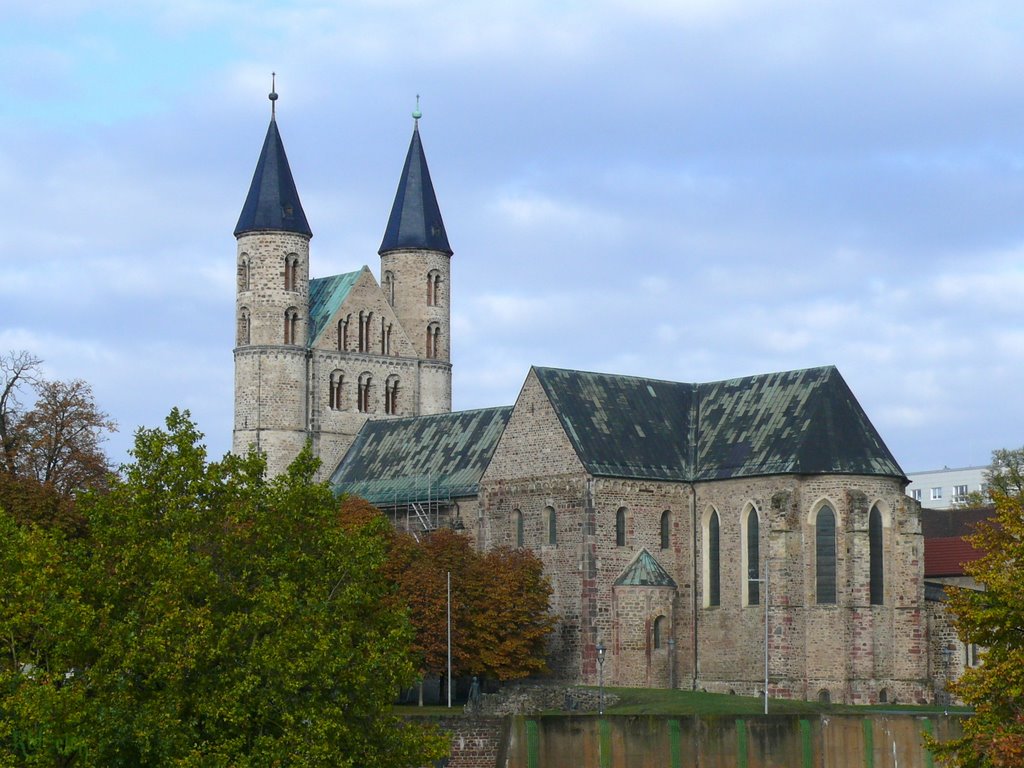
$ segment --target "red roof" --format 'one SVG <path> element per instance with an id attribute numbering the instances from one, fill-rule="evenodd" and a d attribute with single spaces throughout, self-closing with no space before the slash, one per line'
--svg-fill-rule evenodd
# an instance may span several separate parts
<path id="1" fill-rule="evenodd" d="M 925 539 L 925 578 L 934 577 L 960 576 L 965 575 L 961 564 L 979 559 L 983 553 L 975 549 L 961 537 L 939 537 Z"/>

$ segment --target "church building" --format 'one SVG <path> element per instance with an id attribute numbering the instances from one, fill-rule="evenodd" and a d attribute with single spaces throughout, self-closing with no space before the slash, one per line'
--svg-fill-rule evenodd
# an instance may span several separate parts
<path id="1" fill-rule="evenodd" d="M 330 277 L 309 278 L 310 234 L 273 113 L 267 136 L 236 230 L 238 271 L 234 451 L 263 450 L 271 473 L 281 472 L 308 440 L 337 491 L 363 496 L 419 537 L 445 525 L 463 532 L 478 548 L 525 547 L 538 554 L 553 585 L 553 611 L 561 618 L 549 648 L 552 674 L 565 681 L 596 684 L 601 662 L 606 683 L 756 694 L 767 688 L 771 696 L 855 703 L 931 701 L 920 506 L 905 495 L 906 477 L 836 368 L 824 367 L 695 384 L 534 366 L 512 406 L 451 413 L 450 260 L 452 255 L 422 148 L 417 110 L 410 145 L 380 249 L 380 283 L 368 269 Z"/>

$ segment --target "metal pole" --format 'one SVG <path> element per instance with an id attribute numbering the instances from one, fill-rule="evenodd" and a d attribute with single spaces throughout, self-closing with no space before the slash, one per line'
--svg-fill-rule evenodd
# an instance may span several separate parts
<path id="1" fill-rule="evenodd" d="M 451 709 L 452 701 L 451 687 L 452 679 L 451 652 L 451 576 L 450 571 L 447 574 L 447 706 Z"/>
<path id="2" fill-rule="evenodd" d="M 770 557 L 765 557 L 765 607 L 764 630 L 765 634 L 764 641 L 764 709 L 764 715 L 768 714 L 769 661 L 769 622 L 770 588 L 769 580 L 770 568 Z"/>

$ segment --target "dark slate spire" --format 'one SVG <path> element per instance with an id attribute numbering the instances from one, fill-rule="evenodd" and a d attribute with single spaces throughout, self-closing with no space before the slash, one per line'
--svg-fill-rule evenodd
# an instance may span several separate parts
<path id="1" fill-rule="evenodd" d="M 379 254 L 398 249 L 424 249 L 442 252 L 448 255 L 452 254 L 433 187 L 418 130 L 419 113 L 417 96 L 417 109 L 414 113 L 414 131 L 383 241 L 379 250 Z"/>
<path id="2" fill-rule="evenodd" d="M 272 116 L 266 137 L 247 197 L 234 232 L 235 236 L 254 231 L 278 231 L 291 232 L 313 236 L 302 208 L 278 128 L 274 109 L 277 95 L 273 90 L 269 96 L 272 106 Z"/>

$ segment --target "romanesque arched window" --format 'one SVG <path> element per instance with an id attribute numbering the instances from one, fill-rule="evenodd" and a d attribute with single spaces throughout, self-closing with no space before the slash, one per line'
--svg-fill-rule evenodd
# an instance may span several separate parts
<path id="1" fill-rule="evenodd" d="M 250 284 L 251 270 L 249 258 L 247 254 L 243 253 L 239 261 L 238 278 L 238 291 L 246 291 L 250 290 Z"/>
<path id="2" fill-rule="evenodd" d="M 514 530 L 514 536 L 515 546 L 519 548 L 523 547 L 525 544 L 525 537 L 523 513 L 518 509 L 514 509 L 512 514 Z"/>
<path id="3" fill-rule="evenodd" d="M 815 527 L 815 563 L 816 585 L 816 604 L 835 604 L 837 600 L 837 593 L 836 574 L 837 570 L 836 555 L 836 517 L 832 508 L 825 504 L 817 513 Z"/>
<path id="4" fill-rule="evenodd" d="M 746 533 L 746 549 L 745 556 L 747 572 L 747 605 L 758 605 L 760 596 L 759 583 L 760 573 L 759 542 L 759 521 L 757 510 L 751 505 L 747 510 L 745 523 Z"/>
<path id="5" fill-rule="evenodd" d="M 671 511 L 666 510 L 661 514 L 660 523 L 660 547 L 662 550 L 671 548 Z"/>
<path id="6" fill-rule="evenodd" d="M 385 382 L 385 413 L 395 416 L 398 412 L 398 403 L 399 379 L 397 375 L 390 375 Z"/>
<path id="7" fill-rule="evenodd" d="M 381 354 L 384 355 L 390 355 L 391 349 L 391 338 L 392 324 L 387 322 L 383 317 L 381 320 L 381 336 L 380 340 Z"/>
<path id="8" fill-rule="evenodd" d="M 615 531 L 616 547 L 624 547 L 626 543 L 626 513 L 627 511 L 625 507 L 620 507 L 616 513 L 616 526 Z"/>
<path id="9" fill-rule="evenodd" d="M 869 591 L 871 605 L 882 605 L 884 601 L 884 563 L 883 540 L 883 526 L 881 513 L 877 506 L 873 506 L 869 514 L 869 545 L 870 557 L 869 570 L 870 586 Z"/>
<path id="10" fill-rule="evenodd" d="M 385 271 L 382 280 L 382 286 L 386 299 L 390 305 L 394 306 L 394 296 L 395 280 L 393 272 L 389 271 Z"/>
<path id="11" fill-rule="evenodd" d="M 284 326 L 284 344 L 294 345 L 299 343 L 298 330 L 298 312 L 296 308 L 290 307 L 285 311 Z"/>
<path id="12" fill-rule="evenodd" d="M 667 621 L 666 617 L 662 615 L 655 618 L 652 630 L 652 643 L 654 649 L 660 649 L 664 646 L 666 639 L 666 629 Z"/>
<path id="13" fill-rule="evenodd" d="M 344 318 L 338 320 L 337 327 L 337 347 L 338 351 L 347 351 L 348 320 Z"/>
<path id="14" fill-rule="evenodd" d="M 706 559 L 707 567 L 706 590 L 706 605 L 711 606 L 719 606 L 721 601 L 720 586 L 720 522 L 717 510 L 712 510 L 706 526 Z"/>
<path id="15" fill-rule="evenodd" d="M 359 352 L 369 352 L 370 344 L 372 313 L 365 313 L 360 310 L 359 317 L 359 341 L 358 348 Z"/>
<path id="16" fill-rule="evenodd" d="M 299 282 L 298 277 L 298 267 L 299 259 L 296 254 L 290 254 L 285 257 L 284 272 L 284 287 L 286 291 L 297 291 Z"/>
<path id="17" fill-rule="evenodd" d="M 548 532 L 548 545 L 553 546 L 557 546 L 557 515 L 555 509 L 549 506 L 545 508 L 545 515 Z"/>
<path id="18" fill-rule="evenodd" d="M 237 334 L 237 345 L 241 346 L 250 344 L 251 336 L 251 321 L 249 309 L 246 307 L 242 307 L 239 314 Z"/>
<path id="19" fill-rule="evenodd" d="M 440 303 L 440 286 L 441 278 L 440 273 L 436 270 L 431 270 L 427 276 L 427 306 L 438 306 Z"/>
<path id="20" fill-rule="evenodd" d="M 426 333 L 426 357 L 432 359 L 440 357 L 440 327 L 438 323 L 430 323 L 427 328 Z"/>
<path id="21" fill-rule="evenodd" d="M 357 401 L 357 407 L 359 411 L 365 413 L 370 412 L 371 395 L 372 385 L 372 376 L 368 373 L 364 373 L 360 375 L 358 382 Z"/>
<path id="22" fill-rule="evenodd" d="M 329 407 L 333 410 L 343 410 L 343 405 L 342 396 L 344 379 L 342 371 L 336 370 L 330 375 L 329 390 Z"/>

